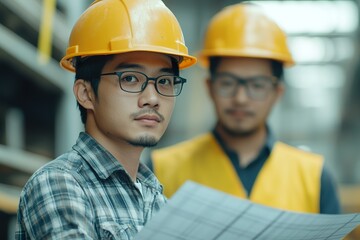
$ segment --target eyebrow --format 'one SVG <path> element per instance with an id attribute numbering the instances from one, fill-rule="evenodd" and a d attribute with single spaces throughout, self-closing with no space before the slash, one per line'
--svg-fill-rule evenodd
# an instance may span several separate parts
<path id="1" fill-rule="evenodd" d="M 145 68 L 142 65 L 133 63 L 119 63 L 121 64 L 117 65 L 115 69 L 121 69 L 119 70 L 123 69 L 132 68 L 138 70 L 142 70 Z M 158 71 L 160 72 L 174 74 L 174 69 L 172 68 L 162 68 Z"/>

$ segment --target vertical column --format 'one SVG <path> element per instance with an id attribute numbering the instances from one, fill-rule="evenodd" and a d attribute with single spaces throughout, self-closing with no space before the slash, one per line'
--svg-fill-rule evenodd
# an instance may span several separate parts
<path id="1" fill-rule="evenodd" d="M 55 154 L 58 155 L 68 150 L 75 142 L 79 133 L 83 128 L 80 118 L 80 113 L 76 107 L 76 102 L 75 98 L 73 94 L 72 88 L 74 80 L 74 74 L 68 73 L 65 69 L 64 71 L 63 80 L 66 86 L 64 93 L 60 101 L 58 108 L 56 120 L 56 124 Z M 65 0 L 62 2 L 67 14 L 67 20 L 69 29 L 71 29 L 78 18 L 90 3 L 87 1 L 81 1 Z M 65 54 L 66 49 L 64 49 Z"/>

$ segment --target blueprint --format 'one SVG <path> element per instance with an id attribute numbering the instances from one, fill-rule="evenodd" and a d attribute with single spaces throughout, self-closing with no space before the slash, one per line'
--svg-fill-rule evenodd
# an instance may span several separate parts
<path id="1" fill-rule="evenodd" d="M 139 233 L 135 239 L 138 240 L 248 240 L 252 239 L 261 240 L 267 240 L 271 239 L 278 240 L 326 240 L 336 240 L 341 239 L 357 226 L 360 224 L 360 213 L 332 215 L 322 214 L 308 214 L 285 211 L 253 203 L 247 200 L 237 198 L 222 192 L 189 181 L 184 184 L 168 202 Z"/>

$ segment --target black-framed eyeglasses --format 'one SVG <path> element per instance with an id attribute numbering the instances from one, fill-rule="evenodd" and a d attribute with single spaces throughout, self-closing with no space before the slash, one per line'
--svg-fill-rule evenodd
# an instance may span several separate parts
<path id="1" fill-rule="evenodd" d="M 145 90 L 147 86 L 149 81 L 154 81 L 154 85 L 156 90 L 160 95 L 168 97 L 173 97 L 177 96 L 181 93 L 183 85 L 186 81 L 186 79 L 178 76 L 170 75 L 163 75 L 153 78 L 148 77 L 147 75 L 141 72 L 133 71 L 121 71 L 123 72 L 116 71 L 118 72 L 104 73 L 100 76 L 113 75 L 117 75 L 118 77 L 120 87 L 123 91 L 131 93 L 139 93 Z"/>
<path id="2" fill-rule="evenodd" d="M 268 95 L 274 88 L 278 83 L 278 79 L 273 76 L 258 76 L 246 78 L 241 78 L 232 74 L 228 73 L 220 73 L 212 76 L 213 88 L 217 95 L 225 97 L 231 97 L 235 96 L 238 89 L 240 85 L 245 87 L 246 91 L 248 97 L 254 100 L 264 100 Z"/>

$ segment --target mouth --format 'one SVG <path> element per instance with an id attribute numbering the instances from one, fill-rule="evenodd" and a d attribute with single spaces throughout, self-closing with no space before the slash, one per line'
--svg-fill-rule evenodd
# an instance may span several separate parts
<path id="1" fill-rule="evenodd" d="M 150 122 L 155 122 L 160 123 L 161 121 L 160 117 L 159 117 L 156 115 L 141 115 L 137 117 L 133 120 L 139 121 Z"/>
<path id="2" fill-rule="evenodd" d="M 151 109 L 144 109 L 136 113 L 132 114 L 132 116 L 133 120 L 139 123 L 143 126 L 148 127 L 154 127 L 158 125 L 160 123 L 164 121 L 164 117 L 159 113 L 155 110 Z"/>
<path id="3" fill-rule="evenodd" d="M 253 116 L 253 113 L 249 111 L 241 109 L 230 109 L 226 111 L 227 114 L 233 117 L 238 118 L 242 118 L 249 117 Z"/>
<path id="4" fill-rule="evenodd" d="M 158 115 L 150 114 L 144 114 L 146 115 L 141 115 L 134 118 L 135 121 L 139 123 L 143 126 L 149 128 L 156 127 L 158 124 L 162 122 L 162 117 L 161 119 Z"/>

